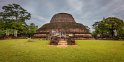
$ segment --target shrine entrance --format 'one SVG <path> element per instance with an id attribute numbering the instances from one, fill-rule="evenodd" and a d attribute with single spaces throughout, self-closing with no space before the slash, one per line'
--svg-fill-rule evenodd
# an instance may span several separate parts
<path id="1" fill-rule="evenodd" d="M 69 36 L 63 31 L 58 31 L 52 30 L 50 34 L 51 35 L 50 38 L 51 36 L 50 41 L 50 45 L 75 45 L 75 41 L 73 37 Z"/>

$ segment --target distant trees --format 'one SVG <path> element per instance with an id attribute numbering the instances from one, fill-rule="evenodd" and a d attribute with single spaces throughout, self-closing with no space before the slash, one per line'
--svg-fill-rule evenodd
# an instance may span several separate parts
<path id="1" fill-rule="evenodd" d="M 28 26 L 28 33 L 27 31 L 28 37 L 30 37 L 34 35 L 34 33 L 36 33 L 36 31 L 38 28 L 39 27 L 34 25 L 36 24 L 32 23 Z"/>
<path id="2" fill-rule="evenodd" d="M 96 30 L 93 32 L 93 36 L 95 37 L 108 38 L 113 38 L 111 39 L 119 38 L 123 36 L 124 36 L 124 21 L 118 18 L 114 17 L 107 17 L 109 18 L 104 18 L 102 21 L 96 22 L 93 24 L 93 28 Z"/>
<path id="3" fill-rule="evenodd" d="M 9 5 L 5 6 L 2 7 L 3 11 L 4 12 L 0 12 L 0 34 L 13 35 L 17 37 L 17 35 L 28 34 L 28 30 L 30 29 L 28 25 L 27 25 L 25 21 L 28 20 L 30 20 L 31 16 L 32 15 L 28 12 L 26 11 L 28 10 L 26 10 L 19 5 L 17 4 L 7 4 Z M 32 25 L 35 26 L 35 25 L 36 24 Z"/>

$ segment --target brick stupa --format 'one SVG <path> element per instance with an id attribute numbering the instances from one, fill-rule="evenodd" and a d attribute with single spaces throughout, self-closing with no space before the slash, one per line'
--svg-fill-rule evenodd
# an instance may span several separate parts
<path id="1" fill-rule="evenodd" d="M 72 35 L 73 38 L 78 39 L 88 39 L 92 37 L 90 33 L 88 28 L 82 24 L 80 23 L 76 23 L 76 22 L 72 15 L 67 13 L 57 13 L 59 14 L 55 14 L 52 18 L 50 22 L 50 23 L 45 24 L 37 30 L 37 34 L 36 32 L 35 37 L 40 38 L 48 38 L 48 36 L 51 32 L 51 31 L 55 30 L 53 31 L 58 31 L 66 33 L 66 35 Z"/>

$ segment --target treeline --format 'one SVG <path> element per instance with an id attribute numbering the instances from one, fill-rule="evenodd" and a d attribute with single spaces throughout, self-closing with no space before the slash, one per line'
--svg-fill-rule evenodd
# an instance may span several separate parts
<path id="1" fill-rule="evenodd" d="M 30 20 L 31 16 L 32 15 L 19 5 L 17 4 L 8 4 L 7 6 L 3 6 L 2 9 L 3 9 L 1 13 L 0 11 L 0 38 L 8 37 L 6 38 L 11 37 L 30 37 L 34 34 L 32 33 L 35 33 L 38 27 L 34 25 L 36 24 L 32 23 L 30 25 L 26 24 L 26 20 Z"/>
<path id="2" fill-rule="evenodd" d="M 93 28 L 96 30 L 92 32 L 94 33 L 92 33 L 94 37 L 94 38 L 99 39 L 124 39 L 124 21 L 116 17 L 110 17 L 106 18 L 102 18 L 104 19 L 98 22 L 96 22 L 93 24 Z"/>

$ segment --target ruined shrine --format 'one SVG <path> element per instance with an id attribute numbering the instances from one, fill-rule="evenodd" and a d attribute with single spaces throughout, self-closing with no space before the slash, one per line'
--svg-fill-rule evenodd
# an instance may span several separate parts
<path id="1" fill-rule="evenodd" d="M 92 37 L 90 31 L 89 33 L 89 29 L 87 27 L 80 23 L 77 23 L 71 14 L 65 13 L 57 13 L 59 14 L 55 14 L 50 21 L 50 23 L 47 23 L 43 25 L 43 26 L 38 29 L 34 36 L 38 38 L 40 38 L 49 39 L 52 34 L 56 35 L 54 36 L 66 37 L 70 36 L 71 38 L 76 39 L 90 39 Z"/>

